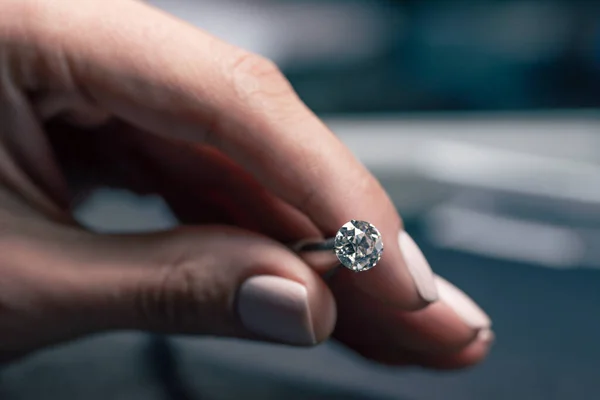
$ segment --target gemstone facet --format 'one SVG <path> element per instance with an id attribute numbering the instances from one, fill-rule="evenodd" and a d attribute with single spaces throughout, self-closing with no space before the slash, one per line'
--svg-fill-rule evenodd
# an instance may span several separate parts
<path id="1" fill-rule="evenodd" d="M 380 232 L 371 224 L 365 221 L 351 220 L 342 226 L 337 233 L 334 240 L 334 250 L 337 257 L 342 264 L 347 268 L 357 272 L 367 270 L 375 266 L 380 259 L 383 251 L 383 244 Z"/>

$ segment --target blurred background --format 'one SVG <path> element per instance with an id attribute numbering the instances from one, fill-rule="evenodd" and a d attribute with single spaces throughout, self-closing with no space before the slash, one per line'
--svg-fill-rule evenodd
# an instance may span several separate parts
<path id="1" fill-rule="evenodd" d="M 411 368 L 394 369 L 370 364 L 330 342 L 309 351 L 233 341 L 157 337 L 127 333 L 92 338 L 41 353 L 0 372 L 0 399 L 316 399 L 320 398 L 437 400 L 442 399 L 600 399 L 600 344 L 600 138 L 600 1 L 438 0 L 434 1 L 152 0 L 157 5 L 229 41 L 269 57 L 281 67 L 305 102 L 314 109 L 383 182 L 406 220 L 407 228 L 426 254 L 434 270 L 463 288 L 492 316 L 497 341 L 487 362 L 468 371 L 440 373 Z M 96 229 L 113 231 L 161 229 L 176 223 L 159 198 L 140 198 L 128 193 L 100 190 L 79 211 L 79 219 Z"/>

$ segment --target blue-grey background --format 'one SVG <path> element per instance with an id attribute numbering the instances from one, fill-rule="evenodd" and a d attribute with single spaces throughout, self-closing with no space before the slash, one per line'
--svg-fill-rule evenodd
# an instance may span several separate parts
<path id="1" fill-rule="evenodd" d="M 388 368 L 365 362 L 333 342 L 308 350 L 226 340 L 153 336 L 131 332 L 98 336 L 44 351 L 0 371 L 0 399 L 315 399 L 319 398 L 436 400 L 441 399 L 592 399 L 600 397 L 600 311 L 600 124 L 595 110 L 600 104 L 600 1 L 214 1 L 156 0 L 152 2 L 228 40 L 274 59 L 284 70 L 304 100 L 316 111 L 384 183 L 435 271 L 462 287 L 492 316 L 497 341 L 486 363 L 471 370 L 445 373 L 409 368 Z M 97 230 L 160 230 L 176 223 L 160 199 L 100 189 L 78 212 L 78 218 Z"/>

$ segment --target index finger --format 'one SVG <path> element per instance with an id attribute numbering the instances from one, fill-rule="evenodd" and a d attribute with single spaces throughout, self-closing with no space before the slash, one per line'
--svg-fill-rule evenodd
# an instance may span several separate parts
<path id="1" fill-rule="evenodd" d="M 403 231 L 401 220 L 392 203 L 379 183 L 353 155 L 298 98 L 287 81 L 273 63 L 223 42 L 183 22 L 141 3 L 126 0 L 110 2 L 82 1 L 74 8 L 69 0 L 51 2 L 9 2 L 2 17 L 9 40 L 24 41 L 42 54 L 42 62 L 36 60 L 44 89 L 69 90 L 76 92 L 93 104 L 149 132 L 213 145 L 249 171 L 266 188 L 307 215 L 326 237 L 333 236 L 342 225 L 351 219 L 366 220 L 375 225 L 382 234 L 385 252 L 378 266 L 366 273 L 353 275 L 354 284 L 389 302 L 407 309 L 417 309 L 436 299 L 437 295 L 430 268 L 413 241 Z"/>

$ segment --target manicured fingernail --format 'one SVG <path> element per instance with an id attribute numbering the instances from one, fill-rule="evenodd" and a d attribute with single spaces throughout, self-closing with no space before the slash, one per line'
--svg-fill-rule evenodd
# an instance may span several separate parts
<path id="1" fill-rule="evenodd" d="M 310 345 L 316 343 L 309 306 L 307 288 L 301 284 L 281 277 L 263 275 L 251 277 L 242 284 L 238 296 L 238 311 L 242 322 L 246 328 L 261 336 L 284 343 L 300 345 Z"/>
<path id="2" fill-rule="evenodd" d="M 443 278 L 436 275 L 434 279 L 436 284 L 439 295 L 439 300 L 443 302 L 453 309 L 456 314 L 462 319 L 465 324 L 475 329 L 481 329 L 480 335 L 486 330 L 491 334 L 489 329 L 491 325 L 491 321 L 488 315 L 468 296 L 461 290 Z M 488 336 L 488 333 L 483 334 Z"/>
<path id="3" fill-rule="evenodd" d="M 495 340 L 495 336 L 494 332 L 490 329 L 486 328 L 487 329 L 483 329 L 478 333 L 477 338 L 477 340 L 487 343 L 492 344 Z"/>
<path id="4" fill-rule="evenodd" d="M 433 273 L 429 264 L 420 249 L 407 232 L 403 231 L 399 235 L 399 245 L 404 258 L 405 262 L 415 284 L 417 290 L 422 299 L 428 302 L 433 302 L 438 299 L 438 295 Z"/>

